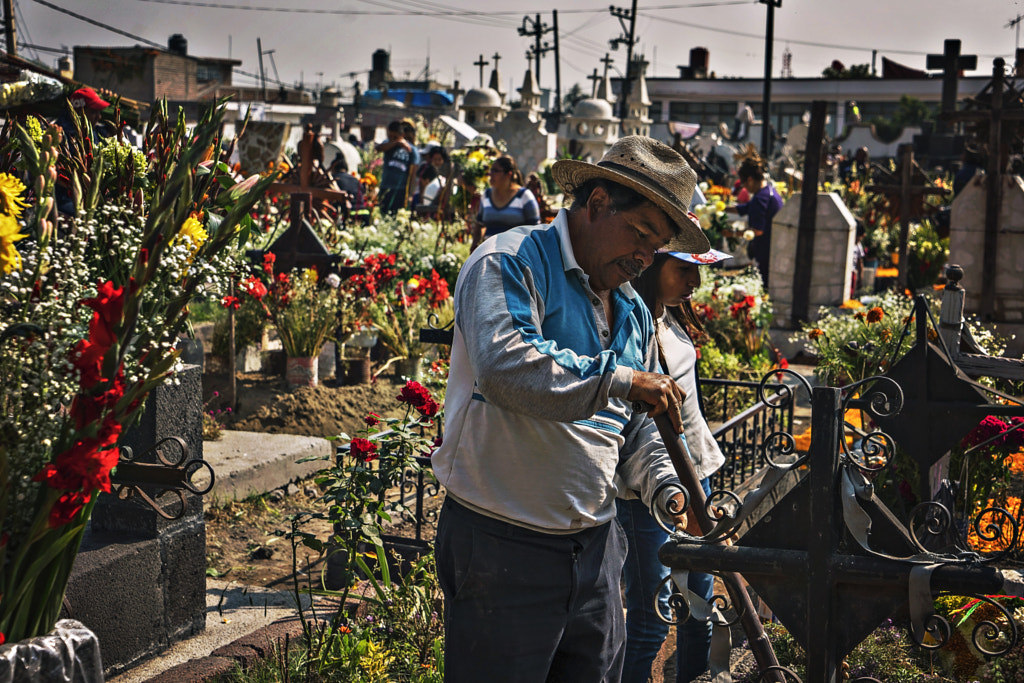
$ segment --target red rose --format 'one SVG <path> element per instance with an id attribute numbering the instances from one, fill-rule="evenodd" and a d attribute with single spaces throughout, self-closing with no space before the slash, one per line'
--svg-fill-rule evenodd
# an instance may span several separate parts
<path id="1" fill-rule="evenodd" d="M 350 454 L 355 458 L 364 462 L 369 462 L 377 458 L 378 445 L 366 439 L 360 438 L 354 438 L 350 443 Z"/>
<path id="2" fill-rule="evenodd" d="M 226 308 L 238 309 L 240 305 L 240 301 L 237 297 L 231 296 L 226 296 L 221 300 L 222 305 Z"/>
<path id="3" fill-rule="evenodd" d="M 399 402 L 407 403 L 415 408 L 419 409 L 427 400 L 432 400 L 428 390 L 419 383 L 415 381 L 409 380 L 397 398 Z"/>
<path id="4" fill-rule="evenodd" d="M 424 416 L 430 418 L 434 417 L 437 413 L 440 407 L 438 403 L 433 398 L 428 396 L 423 404 L 414 407 Z"/>
<path id="5" fill-rule="evenodd" d="M 364 418 L 365 425 L 372 427 L 377 425 L 381 423 L 381 419 L 380 416 L 374 413 L 371 413 Z"/>

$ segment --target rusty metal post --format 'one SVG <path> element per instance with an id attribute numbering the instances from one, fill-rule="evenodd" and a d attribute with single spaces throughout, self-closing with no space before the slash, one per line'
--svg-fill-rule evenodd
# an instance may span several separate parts
<path id="1" fill-rule="evenodd" d="M 778 666 L 778 660 L 757 615 L 755 608 L 739 574 L 732 571 L 722 571 L 719 575 L 740 618 L 740 622 L 747 637 L 750 648 L 761 671 Z M 653 418 L 681 482 L 690 494 L 690 504 L 689 513 L 695 516 L 702 534 L 708 534 L 715 525 L 706 508 L 706 498 L 694 467 L 684 451 L 667 415 L 662 414 Z M 764 680 L 770 683 L 784 683 L 783 675 L 776 671 L 770 671 Z"/>
<path id="2" fill-rule="evenodd" d="M 808 654 L 807 680 L 834 683 L 841 680 L 841 658 L 836 656 L 838 645 L 835 635 L 838 612 L 835 591 L 836 579 L 831 559 L 838 552 L 842 529 L 842 512 L 838 495 L 838 459 L 839 439 L 843 438 L 840 426 L 843 421 L 840 390 L 832 387 L 817 387 L 812 390 L 812 418 L 809 472 L 809 514 L 816 523 L 811 526 L 808 547 L 808 641 L 806 650 Z"/>
<path id="3" fill-rule="evenodd" d="M 237 402 L 236 382 L 237 364 L 237 356 L 235 346 L 236 342 L 235 313 L 234 307 L 229 305 L 228 308 L 228 361 L 229 383 L 229 405 L 232 411 L 236 411 L 238 407 Z M 236 293 L 233 277 L 229 286 L 229 301 L 233 301 Z"/>
<path id="4" fill-rule="evenodd" d="M 794 328 L 809 320 L 810 287 L 813 274 L 813 259 L 815 236 L 818 181 L 827 108 L 826 101 L 816 100 L 812 103 L 811 116 L 805 152 L 804 175 L 801 188 L 801 200 L 798 227 L 796 255 L 796 266 L 793 271 L 793 295 L 790 316 L 790 323 Z"/>
<path id="5" fill-rule="evenodd" d="M 899 148 L 901 170 L 900 197 L 900 227 L 898 253 L 898 284 L 900 291 L 906 290 L 908 282 L 908 252 L 909 228 L 911 209 L 911 187 L 913 168 L 913 148 L 911 144 L 902 144 Z"/>
<path id="6" fill-rule="evenodd" d="M 1004 85 L 1004 59 L 998 58 L 993 61 L 993 75 L 991 93 L 991 115 L 988 162 L 985 180 L 987 184 L 984 231 L 981 303 L 981 313 L 985 319 L 991 319 L 995 310 L 995 282 L 997 275 L 997 244 L 1003 185 L 1002 179 L 1006 166 L 1003 160 L 1004 150 L 1002 143 L 1002 105 Z"/>

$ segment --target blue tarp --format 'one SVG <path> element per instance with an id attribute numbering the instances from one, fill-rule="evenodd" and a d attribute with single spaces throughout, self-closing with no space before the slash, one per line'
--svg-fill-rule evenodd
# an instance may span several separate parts
<path id="1" fill-rule="evenodd" d="M 412 106 L 422 107 L 439 106 L 450 106 L 454 104 L 454 97 L 447 92 L 439 91 L 418 91 L 396 90 L 388 90 L 386 95 L 390 98 L 402 102 L 406 102 L 407 93 L 411 93 L 412 97 L 411 102 Z M 384 96 L 381 90 L 367 90 L 361 95 L 366 99 L 379 100 Z"/>

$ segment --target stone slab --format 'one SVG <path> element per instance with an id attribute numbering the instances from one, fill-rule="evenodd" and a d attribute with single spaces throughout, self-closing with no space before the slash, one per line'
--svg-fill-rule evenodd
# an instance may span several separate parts
<path id="1" fill-rule="evenodd" d="M 122 673 L 107 676 L 106 683 L 180 683 L 184 681 L 206 681 L 212 678 L 211 672 L 228 663 L 227 671 L 234 667 L 236 658 L 210 655 L 229 644 L 243 645 L 240 639 L 282 620 L 296 618 L 295 596 L 289 592 L 235 584 L 229 581 L 207 578 L 206 583 L 205 629 L 199 634 L 179 642 L 157 655 Z M 308 596 L 303 596 L 304 602 L 308 602 Z M 222 655 L 229 651 L 221 650 Z"/>
<path id="2" fill-rule="evenodd" d="M 207 500 L 239 500 L 254 494 L 260 494 L 285 486 L 289 483 L 309 476 L 330 465 L 327 459 L 298 464 L 299 459 L 312 456 L 330 456 L 335 451 L 332 442 L 316 437 L 224 430 L 220 440 L 204 442 L 204 458 L 213 468 L 216 478 L 213 490 L 206 496 Z"/>

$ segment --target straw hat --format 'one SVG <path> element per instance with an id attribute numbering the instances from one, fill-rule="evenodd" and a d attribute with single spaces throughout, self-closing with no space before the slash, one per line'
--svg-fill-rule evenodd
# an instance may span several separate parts
<path id="1" fill-rule="evenodd" d="M 677 228 L 677 232 L 667 247 L 674 252 L 705 253 L 712 247 L 703 232 L 687 215 L 697 178 L 695 173 L 680 154 L 666 145 L 645 136 L 628 136 L 619 139 L 597 164 L 568 159 L 556 161 L 551 168 L 553 177 L 567 193 L 572 194 L 585 182 L 594 178 L 603 178 L 634 190 L 647 198 L 664 211 Z"/>

